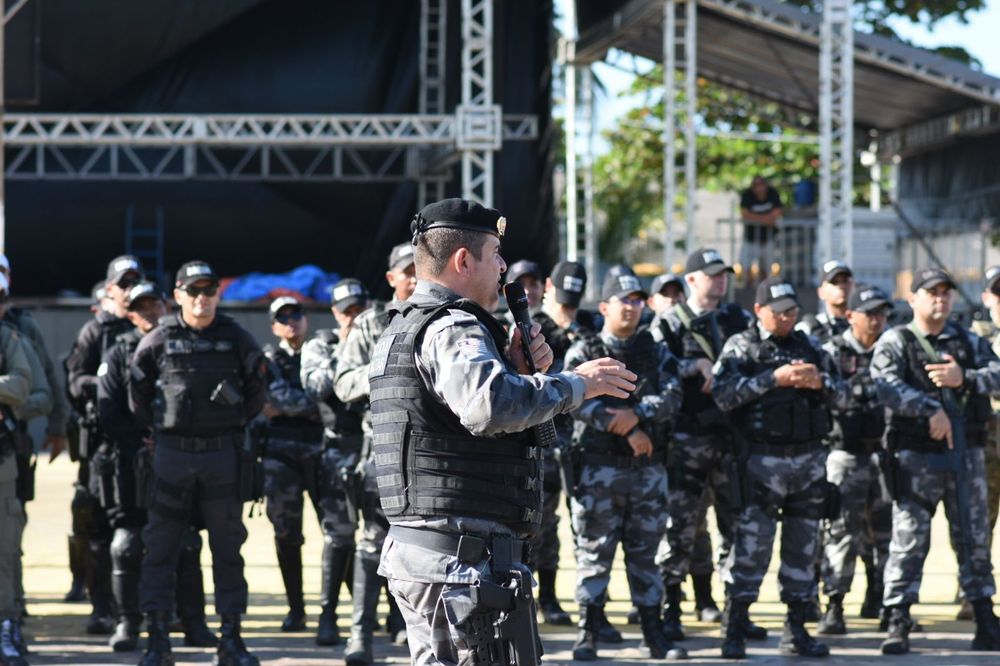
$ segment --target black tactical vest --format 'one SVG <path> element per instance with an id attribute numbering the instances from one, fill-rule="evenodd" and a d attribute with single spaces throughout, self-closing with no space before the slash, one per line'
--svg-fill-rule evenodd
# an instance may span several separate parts
<path id="1" fill-rule="evenodd" d="M 806 314 L 802 319 L 802 323 L 809 329 L 808 333 L 819 340 L 821 343 L 825 343 L 834 337 L 842 334 L 849 328 L 849 324 L 846 319 L 840 318 L 830 318 L 829 314 L 824 313 L 822 317 L 812 314 Z"/>
<path id="2" fill-rule="evenodd" d="M 682 378 L 683 399 L 677 429 L 687 433 L 704 434 L 724 430 L 726 426 L 725 416 L 717 407 L 711 395 L 704 393 L 701 389 L 704 383 L 704 379 L 700 373 L 692 377 Z M 703 313 L 697 317 L 692 317 L 692 325 L 706 340 L 709 344 L 713 344 L 713 336 L 707 334 L 711 324 L 710 320 L 714 318 L 719 347 L 713 350 L 716 359 L 721 351 L 722 346 L 729 337 L 746 330 L 750 322 L 741 308 L 735 304 L 726 304 L 716 310 Z M 675 354 L 685 359 L 709 358 L 686 325 L 681 324 L 679 349 L 675 350 Z M 707 412 L 713 412 L 713 423 L 699 423 L 698 415 Z"/>
<path id="3" fill-rule="evenodd" d="M 360 450 L 363 442 L 363 416 L 366 406 L 360 403 L 348 405 L 341 401 L 333 391 L 326 399 L 318 402 L 319 415 L 324 427 L 324 434 L 327 446 L 333 447 L 344 450 Z M 332 355 L 339 340 L 337 333 L 329 329 L 321 329 L 316 332 L 316 337 L 321 340 Z"/>
<path id="4" fill-rule="evenodd" d="M 309 415 L 288 416 L 283 414 L 271 418 L 268 423 L 269 430 L 277 436 L 285 437 L 289 436 L 297 440 L 320 442 L 321 430 L 317 417 Z M 281 378 L 293 389 L 303 391 L 300 372 L 301 366 L 301 354 L 289 354 L 286 349 L 280 346 L 266 345 L 263 349 L 264 354 L 277 370 Z"/>
<path id="5" fill-rule="evenodd" d="M 659 389 L 658 344 L 647 328 L 638 332 L 622 347 L 610 349 L 599 336 L 593 335 L 585 341 L 585 355 L 588 360 L 606 357 L 610 357 L 620 361 L 631 371 L 637 375 L 636 388 L 628 398 L 622 399 L 605 396 L 601 398 L 602 405 L 612 409 L 634 408 L 645 395 L 656 393 Z M 633 458 L 634 453 L 626 437 L 593 428 L 580 421 L 574 423 L 573 444 L 589 453 Z M 661 423 L 654 426 L 647 425 L 653 432 L 648 432 L 654 448 L 653 458 L 665 452 L 669 431 L 669 424 Z"/>
<path id="6" fill-rule="evenodd" d="M 541 451 L 532 445 L 527 433 L 507 434 L 500 438 L 474 436 L 425 386 L 419 374 L 415 358 L 422 333 L 433 319 L 447 310 L 461 310 L 473 315 L 491 334 L 499 350 L 506 348 L 505 332 L 491 315 L 471 300 L 417 306 L 410 303 L 398 304 L 372 355 L 369 378 L 374 452 L 381 505 L 390 523 L 433 517 L 472 517 L 498 521 L 519 532 L 535 532 L 541 520 Z"/>
<path id="7" fill-rule="evenodd" d="M 822 439 L 829 433 L 831 426 L 830 414 L 821 391 L 779 387 L 767 392 L 757 400 L 737 410 L 735 422 L 745 435 L 752 441 L 783 446 L 812 443 Z M 770 337 L 763 341 L 755 325 L 750 331 L 751 343 L 748 353 L 747 375 L 754 376 L 767 370 L 774 370 L 797 359 L 821 367 L 821 353 L 813 347 L 805 333 L 794 331 L 788 337 L 781 339 Z"/>
<path id="8" fill-rule="evenodd" d="M 842 334 L 834 337 L 831 342 L 836 346 L 841 376 L 849 384 L 850 396 L 848 409 L 842 411 L 834 410 L 834 426 L 831 435 L 831 443 L 834 448 L 856 451 L 868 448 L 881 439 L 886 425 L 885 410 L 878 398 L 874 381 L 869 371 L 874 351 L 859 352 Z"/>
<path id="9" fill-rule="evenodd" d="M 178 316 L 168 316 L 159 322 L 164 331 L 164 350 L 159 363 L 160 372 L 154 404 L 154 422 L 158 431 L 190 436 L 214 436 L 240 429 L 244 427 L 242 365 L 236 345 L 236 324 L 229 316 L 218 314 L 214 323 L 206 329 L 198 330 L 183 325 Z"/>
<path id="10" fill-rule="evenodd" d="M 902 379 L 907 384 L 944 403 L 940 389 L 932 383 L 923 366 L 932 362 L 912 331 L 906 326 L 900 326 L 895 328 L 905 340 L 906 369 Z M 984 445 L 987 425 L 992 415 L 992 409 L 989 397 L 970 392 L 965 386 L 951 390 L 959 401 L 965 401 L 964 411 L 965 415 L 967 445 L 973 447 Z M 950 333 L 945 345 L 931 343 L 939 357 L 949 353 L 964 370 L 976 368 L 975 352 L 965 332 L 954 323 L 948 322 L 945 329 Z M 931 439 L 929 435 L 929 419 L 906 417 L 893 412 L 890 423 L 891 430 L 902 437 L 902 445 L 911 444 L 935 447 L 943 445 L 943 441 Z"/>

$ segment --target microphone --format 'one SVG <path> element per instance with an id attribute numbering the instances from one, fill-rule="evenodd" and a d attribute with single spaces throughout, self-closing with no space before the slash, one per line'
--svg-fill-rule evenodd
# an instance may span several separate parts
<path id="1" fill-rule="evenodd" d="M 523 286 L 517 281 L 505 284 L 503 290 L 511 314 L 517 327 L 521 333 L 521 346 L 529 371 L 533 374 L 537 372 L 530 349 L 530 331 L 532 324 L 528 308 L 528 301 Z M 536 446 L 545 447 L 557 445 L 557 435 L 553 421 L 549 420 L 531 428 L 533 440 Z"/>
<path id="2" fill-rule="evenodd" d="M 530 349 L 530 331 L 532 324 L 529 312 L 529 306 L 526 294 L 522 285 L 515 281 L 504 285 L 503 289 L 509 310 L 514 320 L 515 326 L 521 331 L 521 347 L 531 374 L 537 372 Z"/>

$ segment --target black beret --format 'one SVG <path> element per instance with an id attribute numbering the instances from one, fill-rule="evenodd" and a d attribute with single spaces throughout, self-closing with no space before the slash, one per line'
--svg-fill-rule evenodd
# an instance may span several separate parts
<path id="1" fill-rule="evenodd" d="M 488 233 L 500 238 L 504 237 L 507 221 L 496 209 L 487 208 L 475 202 L 457 198 L 451 198 L 428 204 L 416 215 L 411 223 L 414 245 L 419 234 L 434 228 L 451 228 Z"/>

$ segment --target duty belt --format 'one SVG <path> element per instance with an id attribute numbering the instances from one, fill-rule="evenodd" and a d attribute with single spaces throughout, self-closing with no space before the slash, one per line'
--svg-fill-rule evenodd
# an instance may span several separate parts
<path id="1" fill-rule="evenodd" d="M 269 424 L 265 431 L 266 435 L 270 440 L 281 441 L 291 441 L 312 444 L 318 444 L 322 441 L 323 435 L 323 430 L 322 426 L 317 424 L 313 425 L 296 426 L 274 425 Z"/>
<path id="2" fill-rule="evenodd" d="M 860 440 L 856 440 L 849 443 L 841 442 L 837 442 L 832 448 L 845 451 L 854 455 L 869 455 L 879 449 L 882 440 L 880 439 Z"/>
<path id="3" fill-rule="evenodd" d="M 778 445 L 761 442 L 749 442 L 749 451 L 751 455 L 762 455 L 776 457 L 793 457 L 813 452 L 822 448 L 822 444 L 820 440 L 796 444 L 782 445 Z"/>
<path id="4" fill-rule="evenodd" d="M 490 557 L 496 560 L 518 563 L 525 562 L 528 558 L 529 541 L 510 536 L 495 534 L 488 537 L 481 537 L 451 533 L 419 528 L 412 528 L 399 525 L 390 525 L 388 535 L 401 543 L 422 547 L 446 555 L 454 556 L 466 564 L 477 564 Z"/>
<path id="5" fill-rule="evenodd" d="M 614 467 L 620 469 L 639 469 L 658 464 L 665 464 L 666 455 L 662 452 L 655 451 L 649 456 L 641 456 L 600 454 L 583 451 L 578 458 L 583 465 Z"/>
<path id="6" fill-rule="evenodd" d="M 196 453 L 216 451 L 228 447 L 236 447 L 242 444 L 242 434 L 232 433 L 208 437 L 184 436 L 161 433 L 156 436 L 155 442 L 157 446 L 161 446 L 166 449 Z"/>

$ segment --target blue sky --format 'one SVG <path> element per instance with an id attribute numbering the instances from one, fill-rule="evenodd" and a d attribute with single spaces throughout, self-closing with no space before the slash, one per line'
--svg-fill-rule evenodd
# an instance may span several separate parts
<path id="1" fill-rule="evenodd" d="M 919 46 L 933 47 L 943 45 L 960 45 L 981 61 L 983 71 L 1000 79 L 1000 0 L 987 0 L 987 7 L 978 13 L 970 14 L 967 25 L 952 19 L 939 22 L 932 31 L 904 20 L 893 21 L 891 27 L 901 36 Z M 618 94 L 630 84 L 632 76 L 613 67 L 600 63 L 594 66 L 597 75 L 608 90 L 607 97 L 598 100 L 596 123 L 598 130 L 610 127 L 621 114 L 641 101 L 635 98 L 621 98 Z M 628 69 L 632 68 L 632 57 L 625 54 L 617 54 L 617 64 Z M 562 15 L 565 16 L 565 5 L 570 0 L 556 0 Z M 638 66 L 640 71 L 651 65 L 647 62 L 640 62 Z M 604 143 L 598 139 L 596 149 L 601 153 Z"/>

